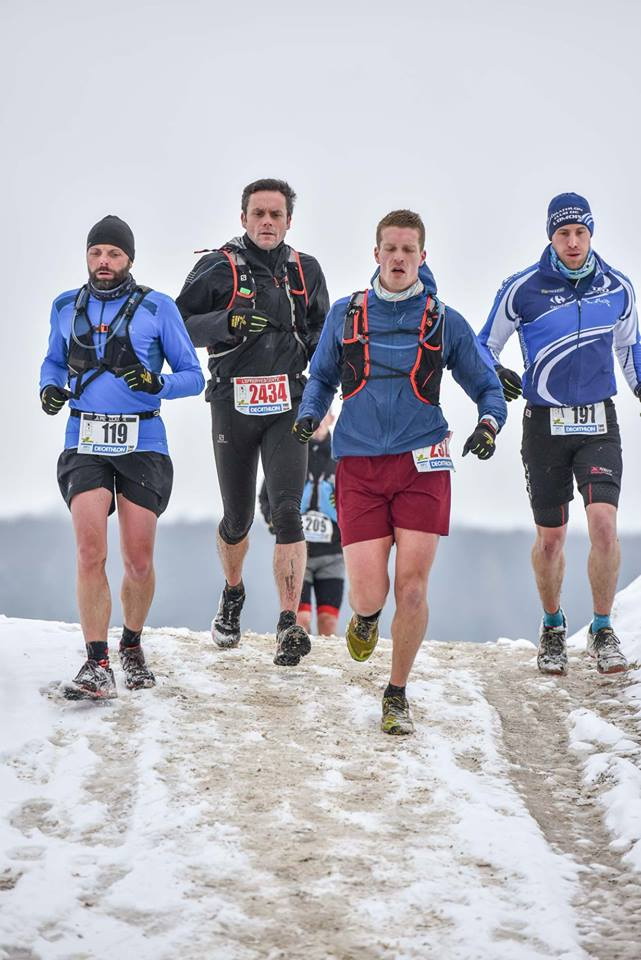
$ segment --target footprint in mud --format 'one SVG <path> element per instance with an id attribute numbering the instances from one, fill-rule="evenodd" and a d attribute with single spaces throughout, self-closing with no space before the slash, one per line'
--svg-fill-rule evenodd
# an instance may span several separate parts
<path id="1" fill-rule="evenodd" d="M 22 875 L 22 871 L 11 869 L 13 868 L 8 868 L 0 873 L 0 892 L 12 890 L 16 885 Z"/>
<path id="2" fill-rule="evenodd" d="M 37 861 L 44 857 L 46 850 L 45 846 L 33 845 L 31 846 L 21 846 L 8 849 L 6 852 L 7 857 L 12 860 L 23 861 Z"/>
<path id="3" fill-rule="evenodd" d="M 45 799 L 34 799 L 24 803 L 11 815 L 10 820 L 11 825 L 20 830 L 25 836 L 29 836 L 33 830 L 38 830 L 47 835 L 54 835 L 62 838 L 66 837 L 68 831 L 61 828 L 60 822 L 52 812 L 52 803 Z"/>

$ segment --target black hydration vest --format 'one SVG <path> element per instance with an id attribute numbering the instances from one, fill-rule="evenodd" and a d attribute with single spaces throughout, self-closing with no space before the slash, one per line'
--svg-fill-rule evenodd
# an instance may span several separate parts
<path id="1" fill-rule="evenodd" d="M 413 391 L 417 398 L 427 404 L 438 405 L 443 368 L 443 336 L 445 307 L 432 295 L 427 296 L 424 312 L 418 330 L 409 331 L 389 330 L 389 336 L 400 332 L 417 337 L 418 342 L 416 359 L 409 373 L 371 360 L 370 353 L 367 308 L 368 291 L 358 291 L 352 295 L 346 313 L 343 332 L 343 357 L 341 373 L 341 385 L 343 400 L 349 399 L 361 390 L 369 380 L 408 377 Z M 372 373 L 372 365 L 390 372 L 376 375 Z M 377 337 L 386 335 L 379 332 Z"/>
<path id="2" fill-rule="evenodd" d="M 90 293 L 88 285 L 84 285 L 79 291 L 74 305 L 67 361 L 69 381 L 74 399 L 78 399 L 89 384 L 106 370 L 117 375 L 119 370 L 141 363 L 133 347 L 129 333 L 129 326 L 136 310 L 146 295 L 152 290 L 148 287 L 137 285 L 109 325 L 93 326 L 88 318 L 87 305 Z M 107 334 L 103 359 L 99 359 L 93 338 L 95 332 Z M 83 381 L 83 375 L 90 371 L 94 372 Z M 75 377 L 75 387 L 71 382 Z"/>

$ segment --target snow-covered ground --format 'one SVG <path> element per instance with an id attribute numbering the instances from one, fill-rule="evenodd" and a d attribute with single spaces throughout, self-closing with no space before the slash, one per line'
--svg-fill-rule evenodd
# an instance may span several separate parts
<path id="1" fill-rule="evenodd" d="M 0 960 L 263 960 L 430 960 L 534 960 L 538 958 L 639 960 L 641 945 L 641 670 L 604 680 L 583 652 L 584 630 L 571 639 L 570 675 L 557 681 L 539 676 L 531 643 L 504 639 L 489 645 L 424 644 L 408 690 L 418 731 L 413 738 L 389 738 L 379 732 L 380 698 L 389 665 L 389 642 L 382 641 L 372 661 L 362 666 L 349 660 L 341 639 L 319 640 L 299 669 L 275 668 L 272 636 L 248 635 L 236 651 L 216 651 L 207 635 L 176 629 L 149 630 L 144 645 L 159 682 L 154 690 L 127 692 L 120 682 L 120 699 L 105 704 L 67 703 L 50 697 L 51 685 L 74 675 L 83 657 L 81 632 L 76 625 L 0 618 L 2 669 L 0 673 Z M 641 662 L 641 579 L 619 594 L 614 620 L 629 659 Z"/>

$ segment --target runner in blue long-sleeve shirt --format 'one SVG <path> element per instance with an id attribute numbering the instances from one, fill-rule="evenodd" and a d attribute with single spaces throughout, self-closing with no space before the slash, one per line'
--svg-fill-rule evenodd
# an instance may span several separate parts
<path id="1" fill-rule="evenodd" d="M 105 569 L 107 550 L 107 519 L 117 504 L 122 554 L 125 569 L 121 596 L 125 623 L 119 651 L 127 688 L 153 687 L 154 677 L 145 662 L 140 636 L 154 593 L 153 549 L 157 519 L 166 508 L 171 493 L 173 470 L 160 411 L 160 400 L 196 395 L 205 387 L 203 374 L 181 317 L 172 299 L 165 295 L 136 284 L 130 272 L 135 253 L 133 232 L 119 217 L 107 216 L 92 227 L 87 238 L 88 284 L 57 296 L 52 305 L 48 350 L 41 369 L 40 394 L 43 411 L 53 416 L 68 403 L 70 416 L 66 427 L 65 447 L 58 460 L 58 484 L 71 513 L 77 542 L 78 600 L 88 659 L 72 682 L 63 688 L 68 697 L 100 699 L 117 696 L 107 645 L 111 600 Z M 160 373 L 166 360 L 173 373 Z"/>

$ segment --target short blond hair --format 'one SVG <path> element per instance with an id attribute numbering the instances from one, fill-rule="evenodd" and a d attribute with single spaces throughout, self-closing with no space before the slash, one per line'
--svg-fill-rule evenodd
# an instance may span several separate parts
<path id="1" fill-rule="evenodd" d="M 403 209 L 390 212 L 381 219 L 376 228 L 376 246 L 380 246 L 383 229 L 387 227 L 394 227 L 409 228 L 417 230 L 419 235 L 419 245 L 421 250 L 424 250 L 426 233 L 424 224 L 420 215 L 408 209 Z"/>

